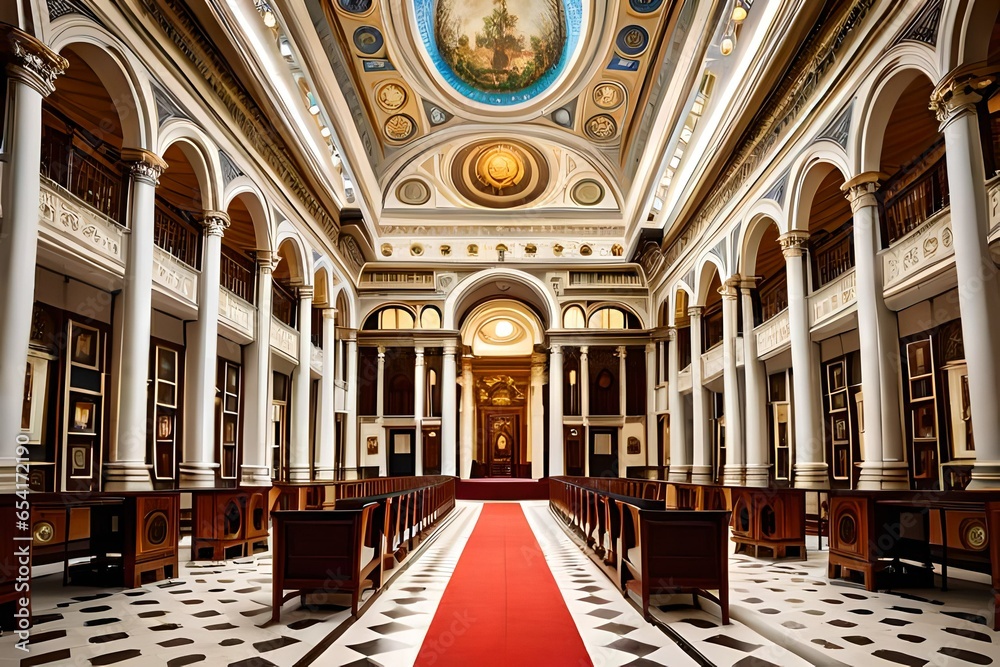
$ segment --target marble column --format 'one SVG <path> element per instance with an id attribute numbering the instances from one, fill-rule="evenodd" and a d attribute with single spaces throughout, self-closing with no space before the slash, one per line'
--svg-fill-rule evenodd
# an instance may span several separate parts
<path id="1" fill-rule="evenodd" d="M 228 214 L 218 211 L 207 211 L 202 220 L 204 236 L 203 240 L 201 274 L 198 285 L 199 301 L 198 319 L 188 325 L 188 342 L 185 382 L 186 386 L 185 402 L 183 459 L 180 465 L 180 488 L 211 488 L 216 486 L 216 472 L 219 467 L 216 454 L 215 419 L 216 407 L 218 325 L 222 238 L 230 223 Z"/>
<path id="2" fill-rule="evenodd" d="M 805 256 L 809 235 L 807 231 L 794 230 L 779 237 L 786 264 L 791 352 L 793 373 L 793 392 L 792 401 L 794 428 L 794 464 L 793 468 L 794 486 L 800 488 L 824 488 L 828 486 L 827 465 L 824 460 L 823 428 L 819 410 L 821 393 L 814 348 L 810 337 L 808 303 L 806 292 L 806 265 Z"/>
<path id="3" fill-rule="evenodd" d="M 684 399 L 680 391 L 679 382 L 679 354 L 676 328 L 672 327 L 668 330 L 668 364 L 668 374 L 669 445 L 668 480 L 676 482 L 686 482 L 690 480 L 691 466 L 690 460 L 687 455 L 686 419 L 684 405 Z"/>
<path id="4" fill-rule="evenodd" d="M 532 478 L 537 479 L 544 477 L 544 446 L 545 420 L 543 396 L 544 388 L 546 359 L 544 354 L 535 352 L 531 356 L 531 368 L 529 396 L 530 404 L 530 445 Z"/>
<path id="5" fill-rule="evenodd" d="M 1000 396 L 1000 339 L 996 336 L 1000 328 L 1000 286 L 988 243 L 989 216 L 981 138 L 977 108 L 982 98 L 976 91 L 993 82 L 995 75 L 979 76 L 975 74 L 956 75 L 951 74 L 935 88 L 931 101 L 945 137 L 949 193 L 962 330 L 967 365 L 973 436 L 977 452 L 968 489 L 1000 489 L 1000 411 L 997 407 Z"/>
<path id="6" fill-rule="evenodd" d="M 727 280 L 719 290 L 723 301 L 723 319 L 724 407 L 726 459 L 723 470 L 723 482 L 728 485 L 743 485 L 745 476 L 745 455 L 743 433 L 743 418 L 741 406 L 739 379 L 737 365 L 737 346 L 739 342 L 737 321 L 740 277 L 736 276 Z"/>
<path id="7" fill-rule="evenodd" d="M 423 347 L 415 347 L 414 383 L 414 411 L 415 437 L 414 441 L 415 453 L 415 475 L 419 476 L 423 475 L 422 421 L 425 410 L 425 396 L 426 370 Z"/>
<path id="8" fill-rule="evenodd" d="M 646 385 L 645 389 L 646 395 L 645 418 L 646 432 L 645 465 L 653 467 L 658 465 L 658 453 L 659 448 L 657 428 L 658 424 L 656 405 L 657 367 L 657 343 L 647 343 L 645 347 L 646 375 Z"/>
<path id="9" fill-rule="evenodd" d="M 898 376 L 900 366 L 899 339 L 895 316 L 885 305 L 881 261 L 877 254 L 880 248 L 877 200 L 875 194 L 878 187 L 878 173 L 868 172 L 854 178 L 843 186 L 853 211 L 857 310 L 861 358 L 861 378 L 864 419 L 864 451 L 857 488 L 868 490 L 909 489 L 908 469 L 904 454 Z"/>
<path id="10" fill-rule="evenodd" d="M 441 390 L 442 402 L 441 459 L 442 475 L 457 475 L 456 449 L 457 445 L 457 382 L 456 345 L 447 345 L 443 347 L 442 386 Z"/>
<path id="11" fill-rule="evenodd" d="M 121 297 L 120 330 L 115 338 L 117 349 L 111 411 L 113 428 L 111 434 L 108 461 L 104 467 L 104 491 L 138 491 L 152 489 L 147 455 L 147 417 L 150 343 L 152 308 L 152 274 L 154 243 L 155 188 L 166 165 L 158 156 L 143 150 L 125 149 L 122 156 L 131 162 L 131 193 L 129 213 L 129 248 Z"/>
<path id="12" fill-rule="evenodd" d="M 317 438 L 315 462 L 315 480 L 331 480 L 335 479 L 336 455 L 336 404 L 335 399 L 336 383 L 336 320 L 337 312 L 336 308 L 327 307 L 322 309 L 323 343 L 323 362 L 319 406 L 319 425 Z"/>
<path id="13" fill-rule="evenodd" d="M 579 366 L 580 370 L 579 375 L 580 416 L 584 419 L 586 425 L 590 412 L 589 357 L 589 346 L 579 346 Z M 589 465 L 589 456 L 588 459 L 587 465 Z M 570 391 L 574 391 L 571 387 Z"/>
<path id="14" fill-rule="evenodd" d="M 691 481 L 695 483 L 712 483 L 712 439 L 710 429 L 706 391 L 703 385 L 703 372 L 701 318 L 704 308 L 700 306 L 692 306 L 687 311 L 690 320 L 692 405 L 693 415 L 693 452 L 691 472 Z"/>
<path id="15" fill-rule="evenodd" d="M 384 417 L 385 379 L 385 360 L 386 348 L 383 346 L 377 346 L 377 364 L 376 387 L 377 392 L 376 399 L 376 416 L 380 423 Z"/>
<path id="16" fill-rule="evenodd" d="M 746 486 L 763 487 L 769 484 L 769 443 L 767 433 L 767 379 L 765 365 L 758 357 L 757 342 L 755 333 L 753 291 L 756 287 L 756 279 L 746 279 L 741 282 L 743 305 L 743 329 L 745 392 L 745 431 L 746 465 L 745 482 Z"/>
<path id="17" fill-rule="evenodd" d="M 257 305 L 255 339 L 248 347 L 246 357 L 246 399 L 247 413 L 244 420 L 243 461 L 241 468 L 241 486 L 271 486 L 271 480 L 271 401 L 270 331 L 272 314 L 272 272 L 275 266 L 272 253 L 268 250 L 257 250 L 256 255 L 257 269 Z"/>
<path id="18" fill-rule="evenodd" d="M 298 363 L 293 373 L 289 457 L 289 482 L 307 482 L 311 480 L 310 451 L 310 435 L 311 351 L 312 345 L 311 336 L 313 286 L 301 284 L 298 288 L 298 328 L 299 338 Z"/>
<path id="19" fill-rule="evenodd" d="M 462 392 L 460 458 L 460 465 L 459 474 L 462 479 L 468 479 L 471 474 L 471 468 L 475 455 L 475 422 L 476 418 L 474 380 L 471 357 L 464 356 L 462 360 Z"/>
<path id="20" fill-rule="evenodd" d="M 349 338 L 346 342 L 346 388 L 345 403 L 346 419 L 345 424 L 344 459 L 345 476 L 354 479 L 359 478 L 358 463 L 359 458 L 358 425 L 358 351 L 356 333 L 352 331 Z"/>
<path id="21" fill-rule="evenodd" d="M 54 91 L 54 81 L 68 67 L 68 62 L 32 36 L 6 24 L 0 24 L 0 56 L 5 64 L 8 89 L 5 148 L 6 162 L 3 172 L 2 195 L 3 225 L 0 235 L 0 298 L 0 385 L 9 389 L 0 393 L 0 492 L 13 492 L 17 487 L 15 476 L 18 446 L 27 441 L 20 428 L 24 396 L 19 388 L 24 386 L 33 307 L 39 219 L 40 175 L 42 120 L 42 99 Z"/>
<path id="22" fill-rule="evenodd" d="M 561 346 L 553 343 L 550 347 L 549 370 L 549 469 L 549 476 L 559 476 L 565 474 L 563 427 L 563 359 Z M 581 369 L 586 367 L 581 365 Z"/>

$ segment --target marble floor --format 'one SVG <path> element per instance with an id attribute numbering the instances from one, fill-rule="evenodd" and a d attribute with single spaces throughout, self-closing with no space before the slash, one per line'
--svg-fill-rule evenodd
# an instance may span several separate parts
<path id="1" fill-rule="evenodd" d="M 602 667 L 664 665 L 709 665 L 749 667 L 820 665 L 939 667 L 1000 664 L 1000 634 L 984 625 L 990 596 L 982 583 L 961 583 L 953 577 L 947 594 L 933 588 L 892 594 L 870 592 L 826 579 L 826 552 L 811 549 L 807 561 L 772 561 L 734 554 L 730 560 L 732 624 L 723 627 L 709 605 L 689 607 L 690 597 L 656 600 L 655 625 L 647 622 L 558 523 L 543 500 L 520 503 L 595 665 Z M 61 587 L 61 574 L 37 577 L 32 588 L 36 622 L 27 656 L 15 650 L 12 636 L 0 637 L 0 665 L 104 665 L 141 666 L 226 665 L 230 667 L 381 665 L 388 667 L 412 665 L 455 566 L 478 518 L 481 503 L 461 502 L 442 527 L 404 567 L 395 570 L 390 584 L 377 596 L 366 595 L 366 610 L 357 621 L 350 617 L 346 599 L 334 598 L 303 609 L 295 599 L 285 604 L 279 624 L 269 625 L 271 564 L 269 553 L 227 562 L 182 562 L 179 578 L 130 590 Z M 466 619 L 455 619 L 454 633 L 461 633 Z"/>

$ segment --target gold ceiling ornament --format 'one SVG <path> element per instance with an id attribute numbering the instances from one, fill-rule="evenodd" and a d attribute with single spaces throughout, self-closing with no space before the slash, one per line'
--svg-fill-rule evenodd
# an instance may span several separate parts
<path id="1" fill-rule="evenodd" d="M 593 139 L 600 141 L 606 141 L 613 138 L 617 133 L 617 125 L 613 117 L 607 114 L 598 114 L 587 120 L 585 127 L 586 133 Z"/>
<path id="2" fill-rule="evenodd" d="M 397 114 L 389 118 L 384 125 L 384 132 L 387 138 L 393 141 L 404 141 L 412 137 L 415 133 L 416 129 L 416 125 L 412 118 L 404 114 Z"/>
<path id="3" fill-rule="evenodd" d="M 597 85 L 594 90 L 593 97 L 594 103 L 602 109 L 611 110 L 618 108 L 625 101 L 626 95 L 625 89 L 620 83 L 609 81 L 604 81 Z"/>
<path id="4" fill-rule="evenodd" d="M 584 179 L 575 184 L 571 189 L 570 196 L 575 203 L 581 206 L 593 206 L 599 203 L 604 197 L 605 192 L 603 186 L 597 181 L 593 179 Z"/>
<path id="5" fill-rule="evenodd" d="M 478 401 L 480 405 L 507 406 L 524 402 L 526 397 L 524 392 L 518 387 L 516 382 L 510 375 L 499 375 L 480 378 L 478 382 Z"/>
<path id="6" fill-rule="evenodd" d="M 481 153 L 476 163 L 476 174 L 479 180 L 483 184 L 501 191 L 512 186 L 518 185 L 525 176 L 525 164 L 522 155 L 512 146 L 498 144 L 489 148 Z"/>
<path id="7" fill-rule="evenodd" d="M 548 185 L 549 169 L 547 161 L 537 149 L 519 141 L 486 141 L 468 145 L 458 151 L 451 164 L 451 175 L 454 186 L 463 197 L 475 204 L 492 209 L 510 208 L 527 204 L 542 194 Z"/>
<path id="8" fill-rule="evenodd" d="M 451 246 L 447 244 L 440 245 L 440 251 L 441 255 L 446 257 L 451 255 Z"/>
<path id="9" fill-rule="evenodd" d="M 379 86 L 376 90 L 375 97 L 376 101 L 381 108 L 388 112 L 393 112 L 398 110 L 403 107 L 406 103 L 408 96 L 405 88 L 399 83 L 390 81 Z"/>
<path id="10" fill-rule="evenodd" d="M 431 192 L 429 187 L 424 181 L 417 179 L 408 179 L 400 184 L 396 190 L 396 196 L 402 203 L 410 205 L 421 205 L 429 201 Z"/>
<path id="11" fill-rule="evenodd" d="M 387 257 L 391 256 L 393 252 L 393 246 L 389 243 L 383 243 L 381 246 L 381 251 L 382 255 Z"/>

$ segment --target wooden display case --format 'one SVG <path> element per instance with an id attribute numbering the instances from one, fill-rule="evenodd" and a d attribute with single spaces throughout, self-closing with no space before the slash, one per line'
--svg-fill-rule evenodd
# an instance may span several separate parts
<path id="1" fill-rule="evenodd" d="M 736 553 L 747 553 L 759 558 L 761 548 L 768 550 L 774 558 L 806 559 L 805 536 L 805 494 L 800 490 L 735 487 L 731 489 L 733 514 L 732 539 L 736 544 Z"/>
<path id="2" fill-rule="evenodd" d="M 268 549 L 268 500 L 266 491 L 239 489 L 214 489 L 193 492 L 192 505 L 192 560 L 220 560 L 245 556 Z"/>

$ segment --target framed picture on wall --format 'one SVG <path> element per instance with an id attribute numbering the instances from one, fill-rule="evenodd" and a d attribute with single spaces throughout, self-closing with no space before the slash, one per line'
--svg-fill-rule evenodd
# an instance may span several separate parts
<path id="1" fill-rule="evenodd" d="M 70 414 L 70 431 L 76 433 L 91 434 L 95 434 L 96 404 L 90 401 L 76 401 Z"/>
<path id="2" fill-rule="evenodd" d="M 630 436 L 627 440 L 627 454 L 632 455 L 636 455 L 641 454 L 641 443 L 639 439 L 634 436 Z"/>
<path id="3" fill-rule="evenodd" d="M 72 327 L 70 350 L 70 358 L 72 363 L 77 365 L 95 369 L 98 369 L 98 334 L 96 330 L 83 327 L 74 323 Z"/>
<path id="4" fill-rule="evenodd" d="M 378 440 L 377 436 L 367 436 L 367 455 L 374 455 L 378 454 Z"/>
<path id="5" fill-rule="evenodd" d="M 70 476 L 74 478 L 89 478 L 92 476 L 91 465 L 91 448 L 86 445 L 71 445 L 69 449 Z"/>

